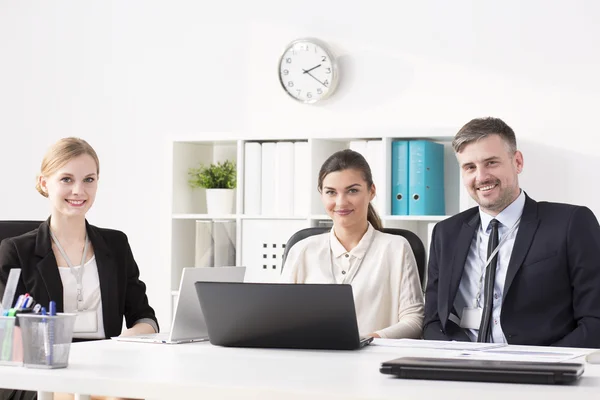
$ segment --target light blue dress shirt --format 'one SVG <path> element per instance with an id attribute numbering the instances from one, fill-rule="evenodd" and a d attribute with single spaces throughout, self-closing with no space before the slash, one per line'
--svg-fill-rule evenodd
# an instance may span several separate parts
<path id="1" fill-rule="evenodd" d="M 525 202 L 525 195 L 522 190 L 520 195 L 507 207 L 495 217 L 479 210 L 481 222 L 476 234 L 473 238 L 464 268 L 457 295 L 455 299 L 454 306 L 460 320 L 465 307 L 472 308 L 477 302 L 477 294 L 481 290 L 480 300 L 477 306 L 482 308 L 485 303 L 485 296 L 483 288 L 485 271 L 484 267 L 487 259 L 487 250 L 489 238 L 491 231 L 490 221 L 494 218 L 499 221 L 499 233 L 500 247 L 498 253 L 494 290 L 494 296 L 491 322 L 492 326 L 491 337 L 491 342 L 498 343 L 507 343 L 501 326 L 500 317 L 504 287 L 508 266 L 518 229 Z M 477 341 L 478 329 L 465 329 L 468 335 L 472 341 Z"/>

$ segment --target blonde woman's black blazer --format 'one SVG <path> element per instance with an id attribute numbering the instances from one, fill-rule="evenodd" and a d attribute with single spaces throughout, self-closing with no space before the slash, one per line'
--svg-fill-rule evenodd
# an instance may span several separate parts
<path id="1" fill-rule="evenodd" d="M 86 222 L 87 232 L 94 249 L 98 271 L 102 302 L 104 330 L 107 338 L 121 334 L 123 316 L 129 329 L 139 320 L 147 318 L 157 321 L 154 310 L 149 306 L 145 285 L 139 278 L 139 270 L 134 258 L 126 235 L 121 231 L 99 228 Z M 47 307 L 50 300 L 56 301 L 58 313 L 63 311 L 63 288 L 56 260 L 52 250 L 49 223 L 49 218 L 35 230 L 19 236 L 3 240 L 0 246 L 0 292 L 4 293 L 4 289 L 11 268 L 22 268 L 16 296 L 27 292 L 41 305 Z"/>

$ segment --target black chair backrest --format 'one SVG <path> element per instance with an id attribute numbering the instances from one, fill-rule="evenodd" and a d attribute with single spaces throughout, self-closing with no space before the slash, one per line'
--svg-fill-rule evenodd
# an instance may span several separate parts
<path id="1" fill-rule="evenodd" d="M 425 247 L 418 235 L 408 230 L 397 228 L 384 228 L 382 232 L 402 236 L 408 240 L 415 257 L 419 276 L 422 287 L 424 287 L 424 280 L 426 256 Z M 324 233 L 330 231 L 332 227 L 312 227 L 303 229 L 293 234 L 287 242 L 284 249 L 282 271 L 286 260 L 288 252 L 293 245 L 299 241 L 311 236 Z"/>
<path id="2" fill-rule="evenodd" d="M 0 221 L 0 243 L 3 239 L 18 236 L 31 231 L 38 228 L 42 221 L 30 221 L 18 220 L 14 221 L 7 220 L 3 221 Z"/>

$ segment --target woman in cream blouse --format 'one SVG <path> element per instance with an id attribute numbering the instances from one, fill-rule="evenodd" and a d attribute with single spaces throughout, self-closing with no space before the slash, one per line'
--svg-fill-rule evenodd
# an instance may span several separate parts
<path id="1" fill-rule="evenodd" d="M 374 198 L 376 189 L 373 183 L 370 167 L 362 155 L 352 150 L 344 150 L 335 153 L 327 159 L 321 168 L 318 179 L 318 187 L 324 207 L 334 223 L 331 232 L 309 237 L 295 244 L 289 251 L 282 273 L 282 281 L 289 283 L 332 283 L 352 285 L 359 330 L 360 334 L 384 338 L 420 338 L 423 324 L 423 296 L 415 259 L 408 241 L 400 236 L 383 233 L 380 219 L 370 202 Z"/>

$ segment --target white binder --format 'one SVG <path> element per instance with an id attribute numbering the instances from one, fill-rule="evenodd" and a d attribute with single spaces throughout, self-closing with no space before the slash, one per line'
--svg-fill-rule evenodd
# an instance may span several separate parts
<path id="1" fill-rule="evenodd" d="M 215 220 L 213 224 L 214 262 L 214 267 L 232 266 L 236 264 L 236 222 L 233 220 Z"/>
<path id="2" fill-rule="evenodd" d="M 244 144 L 245 153 L 244 158 L 244 214 L 251 215 L 261 215 L 261 194 L 262 166 L 261 144 L 257 142 L 248 142 Z"/>
<path id="3" fill-rule="evenodd" d="M 277 142 L 276 147 L 276 167 L 275 172 L 277 181 L 275 194 L 276 204 L 275 214 L 279 216 L 292 216 L 294 207 L 294 146 L 293 142 Z"/>
<path id="4" fill-rule="evenodd" d="M 308 142 L 294 142 L 294 182 L 293 199 L 294 203 L 293 216 L 307 217 L 309 213 L 309 194 L 311 193 L 310 182 L 310 176 L 311 170 L 306 164 L 309 159 L 309 149 Z"/>
<path id="5" fill-rule="evenodd" d="M 213 246 L 213 223 L 209 220 L 197 220 L 195 230 L 195 260 L 194 267 L 211 267 L 214 265 Z"/>
<path id="6" fill-rule="evenodd" d="M 275 196 L 277 183 L 275 171 L 277 167 L 276 162 L 276 142 L 266 142 L 262 144 L 261 158 L 262 160 L 261 179 L 261 215 L 274 215 L 275 205 Z"/>

